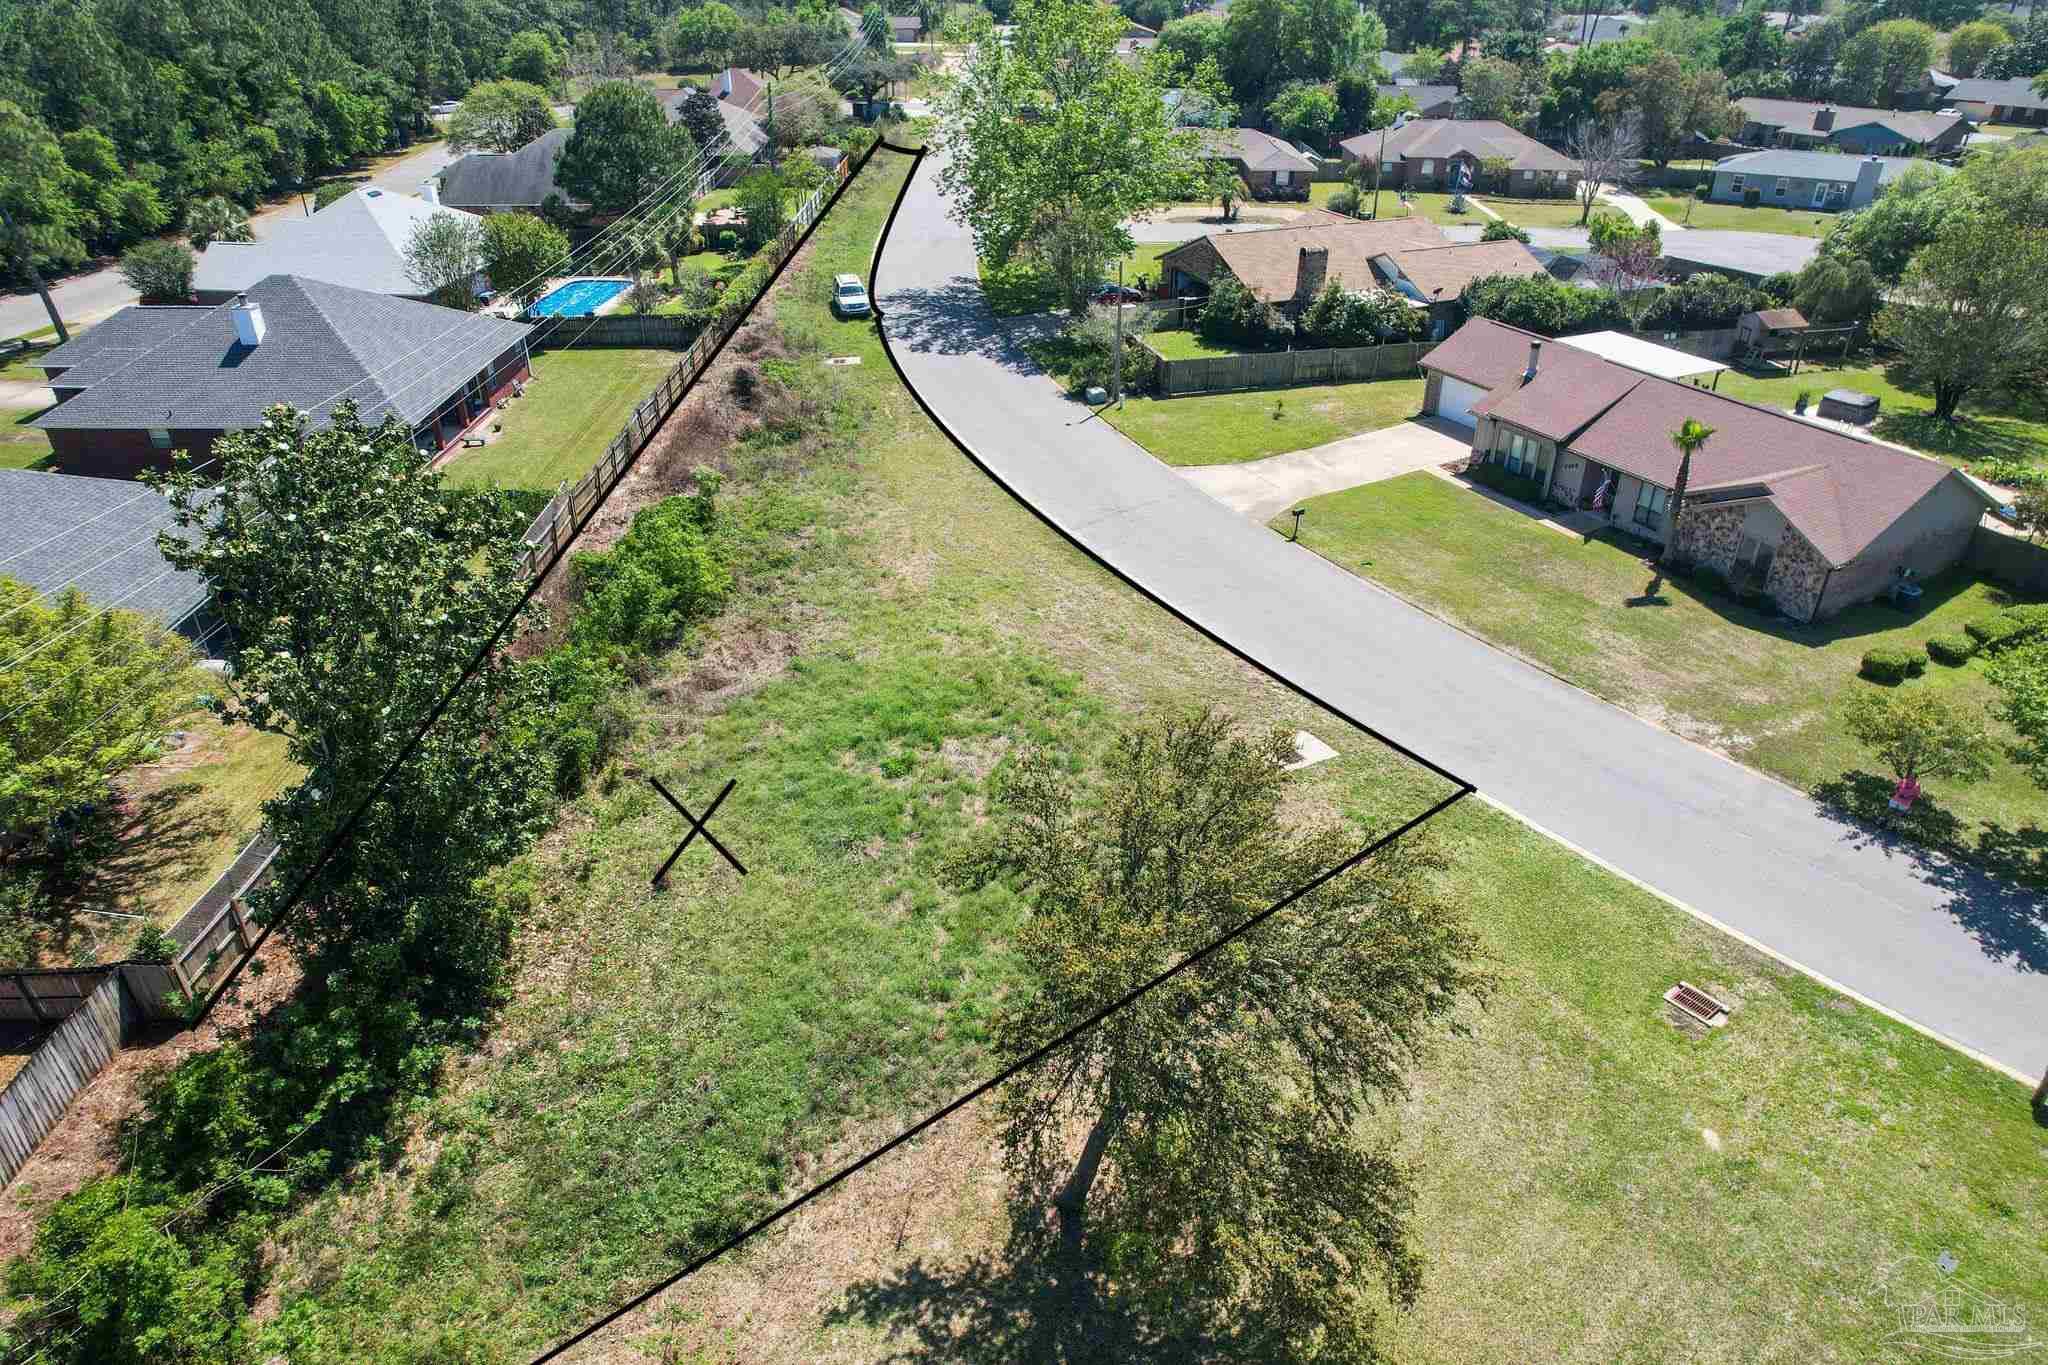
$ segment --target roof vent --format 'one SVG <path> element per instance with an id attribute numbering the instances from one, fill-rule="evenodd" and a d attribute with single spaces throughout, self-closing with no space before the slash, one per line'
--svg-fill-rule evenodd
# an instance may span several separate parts
<path id="1" fill-rule="evenodd" d="M 1685 1022 L 1715 1028 L 1724 1027 L 1729 1013 L 1726 1005 L 1687 982 L 1682 981 L 1664 994 L 1664 999 Z"/>
<path id="2" fill-rule="evenodd" d="M 243 346 L 253 348 L 262 342 L 266 329 L 260 305 L 250 302 L 245 295 L 238 294 L 229 311 L 234 323 L 238 343 Z"/>

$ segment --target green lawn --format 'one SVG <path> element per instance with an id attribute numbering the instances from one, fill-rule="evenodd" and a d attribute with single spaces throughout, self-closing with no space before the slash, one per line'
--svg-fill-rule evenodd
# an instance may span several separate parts
<path id="1" fill-rule="evenodd" d="M 1928 585 L 1922 608 L 1910 618 L 1887 606 L 1865 605 L 1813 627 L 1793 625 L 1718 597 L 1704 598 L 1688 583 L 1661 581 L 1656 602 L 1644 601 L 1650 575 L 1638 544 L 1618 535 L 1582 544 L 1432 475 L 1416 474 L 1310 500 L 1300 539 L 1333 562 L 1379 581 L 1596 694 L 1806 789 L 1876 766 L 1842 730 L 1837 718 L 1844 698 L 1871 685 L 1856 676 L 1862 652 L 1879 645 L 1921 646 L 1932 635 L 1951 633 L 2009 600 L 2002 590 L 1957 574 Z M 1992 781 L 1966 789 L 1931 783 L 1937 804 L 1961 822 L 1955 840 L 1972 851 L 1983 852 L 2018 830 L 2038 840 L 2048 800 L 2017 765 L 2002 761 Z M 1978 660 L 1958 669 L 1935 665 L 1906 688 L 1941 693 L 1975 710 L 1994 696 Z M 2048 843 L 2038 853 L 2019 855 L 2018 869 L 2048 883 Z"/>
<path id="2" fill-rule="evenodd" d="M 1189 466 L 1241 462 L 1320 445 L 1349 435 L 1388 427 L 1415 415 L 1420 410 L 1424 385 L 1421 379 L 1400 379 L 1170 398 L 1132 397 L 1123 409 L 1103 414 L 1121 431 L 1168 464 Z"/>
<path id="3" fill-rule="evenodd" d="M 1144 335 L 1144 342 L 1169 360 L 1212 358 L 1275 349 L 1271 347 L 1253 347 L 1226 341 L 1222 342 L 1213 341 L 1190 329 L 1177 329 L 1151 332 Z"/>
<path id="4" fill-rule="evenodd" d="M 671 350 L 591 348 L 549 351 L 536 358 L 527 392 L 499 415 L 504 428 L 484 447 L 457 453 L 446 467 L 449 482 L 456 486 L 495 486 L 551 494 L 562 483 L 576 479 L 593 466 L 631 413 L 678 358 Z"/>
<path id="5" fill-rule="evenodd" d="M 1692 228 L 1737 230 L 1823 237 L 1841 220 L 1841 214 L 1816 212 L 1761 204 L 1755 207 L 1697 201 L 1687 195 L 1645 196 L 1645 202 L 1653 209 L 1675 223 Z"/>
<path id="6" fill-rule="evenodd" d="M 1520 227 L 1575 227 L 1580 226 L 1582 207 L 1574 196 L 1559 197 L 1518 198 L 1489 194 L 1472 196 L 1509 222 Z"/>
<path id="7" fill-rule="evenodd" d="M 1017 316 L 1050 311 L 1062 307 L 1050 276 L 1033 262 L 1018 259 L 998 268 L 982 261 L 979 268 L 981 286 L 992 310 L 999 316 Z M 1155 285 L 1161 276 L 1160 257 L 1185 243 L 1138 243 L 1134 251 L 1123 258 L 1123 280 L 1135 288 L 1141 277 Z M 1117 278 L 1115 261 L 1104 273 L 1104 280 L 1113 281 Z M 1200 235 L 1199 225 L 1191 225 L 1190 240 Z"/>
<path id="8" fill-rule="evenodd" d="M 1802 391 L 1809 394 L 1814 404 L 1829 389 L 1846 388 L 1874 395 L 1881 399 L 1880 416 L 1873 431 L 1880 437 L 1964 467 L 1990 457 L 2048 464 L 2048 406 L 2037 400 L 2016 406 L 1992 400 L 1980 407 L 1966 400 L 1960 421 L 1952 425 L 1932 418 L 1932 397 L 1899 389 L 1889 378 L 1886 366 L 1854 365 L 1847 368 L 1803 367 L 1797 376 L 1761 378 L 1732 370 L 1721 375 L 1718 390 L 1738 398 L 1790 410 Z"/>
<path id="9" fill-rule="evenodd" d="M 51 447 L 45 432 L 22 424 L 48 409 L 44 408 L 0 408 L 0 468 L 29 468 L 40 464 L 51 455 Z"/>
<path id="10" fill-rule="evenodd" d="M 860 368 L 801 367 L 813 442 L 770 431 L 719 457 L 733 475 L 722 497 L 747 558 L 725 617 L 653 670 L 620 781 L 588 790 L 508 880 L 525 906 L 507 1003 L 380 1160 L 292 1219 L 270 1248 L 280 1269 L 261 1352 L 297 1361 L 526 1359 L 988 1069 L 987 1012 L 1017 981 L 1006 942 L 1024 908 L 1006 889 L 958 895 L 936 873 L 983 812 L 994 762 L 1021 741 L 1051 740 L 1085 762 L 1115 725 L 1164 707 L 1213 702 L 1257 723 L 1310 728 L 1340 752 L 1300 777 L 1299 802 L 1378 830 L 1444 788 L 1134 595 L 964 462 L 897 384 L 871 328 L 843 328 L 830 348 L 862 356 Z M 1383 1125 L 1401 1155 L 1422 1163 L 1415 1225 L 1425 1259 L 1421 1302 L 1384 1325 L 1392 1362 L 1879 1359 L 1891 1324 L 1871 1276 L 1931 1276 L 1934 1252 L 1954 1249 L 1973 1288 L 2038 1304 L 2048 1256 L 2025 1211 L 2048 1205 L 2048 1184 L 2023 1089 L 1765 960 L 1472 800 L 1434 826 L 1502 984 L 1470 1035 L 1445 1044 Z M 977 1106 L 894 1153 L 740 1255 L 724 1258 L 582 1352 L 587 1359 L 986 1362 L 1054 1358 L 1030 1343 L 1073 1305 L 1007 1259 L 996 1147 Z M 803 357 L 828 331 L 823 280 L 864 266 L 906 166 L 885 155 L 841 203 L 780 295 L 777 317 Z M 750 868 L 742 880 L 700 847 L 684 855 L 667 894 L 649 896 L 645 878 L 678 838 L 677 820 L 640 779 L 649 771 L 687 798 L 741 775 L 716 827 Z M 1657 996 L 1683 977 L 1737 1005 L 1729 1028 L 1689 1039 L 1660 1020 Z M 1143 1346 L 1118 1359 L 1187 1359 Z"/>

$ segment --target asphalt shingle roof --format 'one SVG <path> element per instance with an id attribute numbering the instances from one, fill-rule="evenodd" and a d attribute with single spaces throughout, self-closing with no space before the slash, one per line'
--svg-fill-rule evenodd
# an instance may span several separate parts
<path id="1" fill-rule="evenodd" d="M 2032 80 L 2025 78 L 1994 79 L 1975 78 L 1958 81 L 1946 94 L 1947 99 L 2031 109 L 2048 108 L 2048 99 L 2034 92 Z"/>
<path id="2" fill-rule="evenodd" d="M 1248 171 L 1281 171 L 1314 173 L 1314 163 L 1297 151 L 1287 142 L 1263 131 L 1243 127 L 1201 130 L 1203 143 L 1210 154 L 1220 158 L 1241 161 Z"/>
<path id="3" fill-rule="evenodd" d="M 1572 160 L 1501 122 L 1490 120 L 1422 119 L 1387 134 L 1386 153 L 1388 159 L 1424 158 L 1441 159 L 1462 153 L 1477 159 L 1506 157 L 1514 170 L 1570 171 L 1578 168 Z M 1339 146 L 1361 160 L 1373 160 L 1379 157 L 1379 133 L 1375 131 L 1344 140 Z"/>
<path id="4" fill-rule="evenodd" d="M 175 629 L 206 604 L 210 594 L 198 573 L 170 570 L 156 545 L 156 533 L 172 529 L 170 503 L 161 493 L 132 481 L 0 468 L 0 503 L 9 510 L 0 523 L 0 575 L 53 594 L 74 584 L 90 603 L 145 613 Z"/>
<path id="5" fill-rule="evenodd" d="M 1570 347 L 1544 346 L 1537 376 L 1527 387 L 1518 387 L 1534 335 L 1487 319 L 1474 319 L 1422 359 L 1422 365 L 1497 390 L 1473 409 L 1549 435 L 1569 431 L 1568 448 L 1604 465 L 1666 488 L 1674 486 L 1680 457 L 1668 435 L 1690 416 L 1715 429 L 1715 436 L 1695 455 L 1689 484 L 1698 491 L 1753 484 L 1762 486 L 1780 511 L 1831 565 L 1845 565 L 1954 471 L 1942 463 L 1847 435 L 1692 385 L 1641 374 Z"/>
<path id="6" fill-rule="evenodd" d="M 1663 240 L 1663 255 L 1667 260 L 1709 270 L 1721 271 L 1762 279 L 1778 273 L 1800 271 L 1820 252 L 1821 239 L 1778 233 L 1715 229 L 1691 229 L 1668 234 Z"/>
<path id="7" fill-rule="evenodd" d="M 1927 111 L 1900 111 L 1848 105 L 1827 105 L 1811 102 L 1746 96 L 1735 101 L 1750 121 L 1792 132 L 1823 137 L 1854 127 L 1877 123 L 1891 129 L 1908 141 L 1918 143 L 1933 142 L 1964 120 L 1961 115 L 1944 115 Z M 1815 129 L 1815 116 L 1826 108 L 1835 114 L 1830 130 Z"/>
<path id="8" fill-rule="evenodd" d="M 243 291 L 271 274 L 290 274 L 385 294 L 418 295 L 426 292 L 409 274 L 405 257 L 407 243 L 418 225 L 443 216 L 481 222 L 475 215 L 432 204 L 413 196 L 371 188 L 352 191 L 311 216 L 280 220 L 267 238 L 251 243 L 212 242 L 200 257 L 192 280 L 195 291 Z"/>
<path id="9" fill-rule="evenodd" d="M 1291 299 L 1299 276 L 1300 252 L 1305 248 L 1325 248 L 1329 251 L 1326 278 L 1352 289 L 1371 289 L 1379 285 L 1371 264 L 1372 257 L 1403 248 L 1447 245 L 1447 238 L 1425 217 L 1376 221 L 1348 221 L 1247 232 L 1214 234 L 1201 239 L 1214 250 L 1234 276 L 1261 300 L 1272 303 Z M 1161 256 L 1162 266 L 1188 268 L 1178 257 L 1193 242 Z"/>
<path id="10" fill-rule="evenodd" d="M 1888 184 L 1914 166 L 1930 166 L 1945 174 L 1951 169 L 1931 160 L 1905 157 L 1865 157 L 1836 152 L 1776 148 L 1736 154 L 1716 162 L 1713 170 L 1759 175 L 1788 176 L 1853 183 L 1857 180 L 1860 166 L 1870 160 L 1880 163 L 1879 184 Z"/>
<path id="11" fill-rule="evenodd" d="M 1543 265 L 1522 242 L 1510 239 L 1393 250 L 1386 254 L 1426 299 L 1454 299 L 1474 280 L 1495 275 L 1530 277 L 1545 274 Z"/>
<path id="12" fill-rule="evenodd" d="M 445 204 L 486 208 L 537 208 L 552 194 L 560 193 L 555 178 L 555 164 L 573 129 L 563 126 L 549 131 L 514 153 L 474 152 L 450 164 L 441 174 L 440 197 Z"/>
<path id="13" fill-rule="evenodd" d="M 375 423 L 391 412 L 409 425 L 430 416 L 451 393 L 528 334 L 525 324 L 293 276 L 273 275 L 249 288 L 247 298 L 262 309 L 266 335 L 254 348 L 239 344 L 229 304 L 211 308 L 128 308 L 97 325 L 89 335 L 109 334 L 105 345 L 63 376 L 59 384 L 84 390 L 31 422 L 45 429 L 126 430 L 157 428 L 236 430 L 256 427 L 267 407 L 284 402 L 324 420 L 342 397 L 354 399 L 364 420 Z M 176 313 L 185 325 L 164 322 L 165 313 Z"/>

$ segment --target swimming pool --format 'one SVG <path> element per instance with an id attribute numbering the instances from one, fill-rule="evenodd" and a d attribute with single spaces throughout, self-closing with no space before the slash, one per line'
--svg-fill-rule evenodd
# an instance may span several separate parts
<path id="1" fill-rule="evenodd" d="M 624 279 L 585 278 L 565 282 L 534 302 L 531 311 L 535 316 L 589 317 L 605 304 L 631 287 L 631 281 Z"/>

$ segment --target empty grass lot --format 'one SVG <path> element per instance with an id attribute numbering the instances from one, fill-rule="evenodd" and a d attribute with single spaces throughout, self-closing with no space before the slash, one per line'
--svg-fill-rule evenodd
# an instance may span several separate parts
<path id="1" fill-rule="evenodd" d="M 1653 209 L 1674 223 L 1690 228 L 1736 230 L 1816 237 L 1824 237 L 1840 219 L 1840 213 L 1824 213 L 1767 205 L 1753 207 L 1696 201 L 1689 196 L 1645 196 L 1645 202 Z"/>
<path id="2" fill-rule="evenodd" d="M 1575 196 L 1520 198 L 1490 194 L 1472 196 L 1506 221 L 1521 227 L 1577 227 L 1581 225 L 1582 207 Z"/>
<path id="3" fill-rule="evenodd" d="M 525 397 L 514 400 L 500 415 L 504 427 L 485 447 L 459 452 L 445 468 L 449 484 L 460 487 L 495 486 L 551 495 L 562 482 L 575 480 L 593 466 L 636 406 L 678 358 L 675 352 L 653 349 L 593 348 L 550 351 L 536 357 Z"/>
<path id="4" fill-rule="evenodd" d="M 1033 262 L 1019 259 L 1000 267 L 982 262 L 978 271 L 985 296 L 996 316 L 1019 316 L 1046 312 L 1065 307 L 1049 274 Z M 1123 280 L 1134 288 L 1142 277 L 1154 285 L 1161 277 L 1160 257 L 1184 243 L 1139 243 L 1123 260 Z M 1117 279 L 1116 263 L 1111 261 L 1102 278 L 1113 283 Z M 1189 224 L 1189 241 L 1203 234 L 1200 224 Z"/>
<path id="5" fill-rule="evenodd" d="M 736 601 L 700 641 L 662 661 L 641 697 L 642 725 L 618 780 L 589 790 L 509 878 L 525 904 L 512 999 L 382 1162 L 296 1217 L 278 1240 L 279 1284 L 263 1347 L 294 1360 L 522 1360 L 988 1068 L 986 1012 L 1016 981 L 1006 939 L 1023 907 L 1005 891 L 958 896 L 935 873 L 984 808 L 991 766 L 1019 742 L 1046 738 L 1084 756 L 1114 726 L 1166 707 L 1213 701 L 1252 721 L 1312 728 L 1341 754 L 1303 774 L 1299 801 L 1373 829 L 1444 789 L 1134 596 L 1003 495 L 934 430 L 896 382 L 870 327 L 826 320 L 824 281 L 863 266 L 906 164 L 883 156 L 848 193 L 778 297 L 784 326 L 865 361 L 843 372 L 803 366 L 834 442 L 802 457 L 786 437 L 751 441 L 726 492 L 750 551 Z M 1953 1248 L 1972 1287 L 2033 1307 L 2048 1276 L 2048 1250 L 2026 1219 L 2048 1196 L 2024 1089 L 1770 964 L 1471 800 L 1436 826 L 1503 983 L 1497 998 L 1416 1077 L 1415 1099 L 1376 1120 L 1423 1170 L 1415 1225 L 1428 1261 L 1422 1303 L 1386 1328 L 1395 1362 L 1873 1359 L 1886 1351 L 1880 1281 L 1918 1288 L 1937 1249 Z M 993 1142 L 971 1108 L 577 1353 L 574 1360 L 1003 1362 L 1036 1358 L 1031 1331 L 1072 1304 L 1007 1260 Z M 650 897 L 645 880 L 679 832 L 639 773 L 655 771 L 687 798 L 740 778 L 715 827 L 751 868 L 740 880 L 703 848 L 684 855 L 668 894 Z M 1692 1040 L 1661 1022 L 1656 996 L 1681 976 L 1724 993 L 1738 1008 L 1730 1028 Z M 1103 1328 L 1139 1334 L 1129 1359 L 1192 1359 L 1159 1338 L 1173 1323 L 1128 1324 L 1110 1286 Z"/>
<path id="6" fill-rule="evenodd" d="M 1689 583 L 1660 580 L 1655 600 L 1644 600 L 1652 574 L 1636 544 L 1618 535 L 1583 544 L 1430 474 L 1420 473 L 1310 500 L 1300 540 L 1336 564 L 1362 573 L 1606 699 L 1807 789 L 1877 766 L 1840 727 L 1839 708 L 1852 691 L 1875 686 L 1856 677 L 1862 652 L 1879 645 L 1923 646 L 1929 636 L 1948 633 L 2012 600 L 2003 590 L 1957 573 L 1928 584 L 1921 611 L 1910 618 L 1887 606 L 1864 605 L 1814 627 L 1794 625 L 1720 597 L 1703 599 Z M 1931 783 L 1936 804 L 1959 822 L 1955 841 L 2021 875 L 2048 882 L 2048 834 L 2041 827 L 2048 800 L 2017 765 L 2001 760 L 1991 780 L 1974 788 Z M 1981 660 L 1957 669 L 1936 665 L 1904 688 L 1937 692 L 1974 710 L 1993 698 Z"/>
<path id="7" fill-rule="evenodd" d="M 1952 424 L 1932 417 L 1932 397 L 1902 389 L 1891 381 L 1886 366 L 1857 364 L 1846 368 L 1803 367 L 1797 376 L 1763 378 L 1731 370 L 1720 377 L 1719 391 L 1742 399 L 1790 410 L 1802 391 L 1815 403 L 1830 389 L 1847 388 L 1879 397 L 1880 417 L 1873 430 L 1875 435 L 1966 468 L 1974 461 L 1995 457 L 2048 465 L 2048 406 L 2038 394 L 2021 401 L 1984 393 L 1966 398 L 1959 420 Z"/>
<path id="8" fill-rule="evenodd" d="M 1424 385 L 1421 379 L 1400 379 L 1170 398 L 1132 397 L 1121 410 L 1109 409 L 1103 415 L 1126 435 L 1168 464 L 1187 466 L 1243 462 L 1316 446 L 1350 435 L 1392 426 L 1419 412 Z"/>
<path id="9" fill-rule="evenodd" d="M 0 408 L 0 468 L 29 468 L 39 465 L 51 455 L 51 445 L 44 431 L 24 424 L 48 409 L 42 408 Z"/>
<path id="10" fill-rule="evenodd" d="M 1147 345 L 1169 360 L 1210 358 L 1275 350 L 1279 347 L 1250 345 L 1227 340 L 1219 341 L 1213 340 L 1192 329 L 1176 329 L 1146 333 L 1142 339 Z"/>

